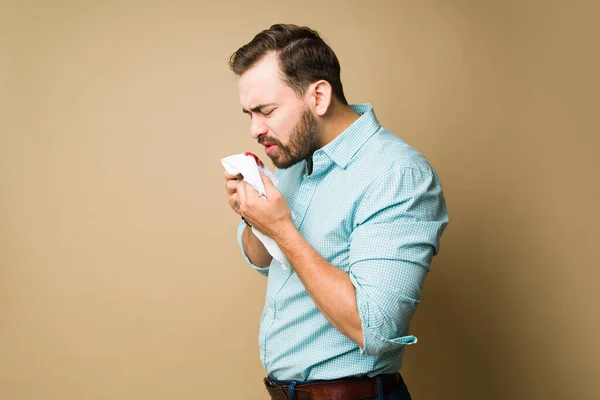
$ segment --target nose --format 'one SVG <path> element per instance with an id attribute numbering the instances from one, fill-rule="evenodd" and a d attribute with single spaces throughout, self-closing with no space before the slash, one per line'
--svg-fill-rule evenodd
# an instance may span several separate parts
<path id="1" fill-rule="evenodd" d="M 257 116 L 254 116 L 251 121 L 250 132 L 253 139 L 257 139 L 261 136 L 267 134 L 268 130 L 268 129 L 263 119 Z"/>

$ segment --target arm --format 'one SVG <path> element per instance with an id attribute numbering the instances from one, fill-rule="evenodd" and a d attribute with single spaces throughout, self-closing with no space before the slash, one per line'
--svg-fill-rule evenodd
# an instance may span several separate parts
<path id="1" fill-rule="evenodd" d="M 267 266 L 270 264 L 272 257 L 268 252 L 260 240 L 252 233 L 252 229 L 245 224 L 241 237 L 241 243 L 243 251 L 252 264 L 256 267 L 262 268 Z M 226 190 L 228 198 L 228 202 L 233 211 L 241 216 L 241 212 L 238 204 L 239 196 L 237 192 L 238 187 L 242 181 L 243 177 L 242 175 L 231 175 L 225 172 Z"/>
<path id="2" fill-rule="evenodd" d="M 263 180 L 267 193 L 267 197 L 260 197 L 247 183 L 242 182 L 237 188 L 241 204 L 240 210 L 242 215 L 254 226 L 259 230 L 275 240 L 290 262 L 316 305 L 333 326 L 356 343 L 362 346 L 363 340 L 361 326 L 361 321 L 359 316 L 354 288 L 348 274 L 331 264 L 316 252 L 297 230 L 291 219 L 291 214 L 287 203 L 279 191 L 273 185 L 267 177 L 263 176 Z"/>
<path id="3" fill-rule="evenodd" d="M 362 347 L 363 343 L 363 335 L 361 327 L 361 320 L 358 312 L 355 289 L 347 273 L 331 264 L 317 253 L 314 249 L 300 234 L 292 223 L 280 231 L 274 238 L 292 265 L 315 304 L 321 312 L 336 329 Z"/>
<path id="4" fill-rule="evenodd" d="M 246 225 L 242 234 L 242 244 L 243 250 L 247 256 L 250 261 L 255 265 L 259 267 L 265 267 L 271 264 L 272 256 L 268 252 L 260 240 L 255 236 L 250 227 Z"/>
<path id="5" fill-rule="evenodd" d="M 430 268 L 432 257 L 438 252 L 440 238 L 448 222 L 448 218 L 441 186 L 435 174 L 428 166 L 422 165 L 416 167 L 394 166 L 373 183 L 356 211 L 350 241 L 348 262 L 350 278 L 356 290 L 357 303 L 361 317 L 365 344 L 361 349 L 361 354 L 378 355 L 392 351 L 400 351 L 404 345 L 416 343 L 416 337 L 409 335 L 410 321 L 420 301 L 421 291 L 426 276 Z"/>
<path id="6" fill-rule="evenodd" d="M 345 272 L 323 259 L 301 236 L 291 221 L 287 204 L 278 191 L 264 178 L 268 198 L 255 197 L 251 190 L 239 189 L 242 215 L 261 231 L 275 239 L 290 261 L 317 307 L 333 326 L 360 346 L 362 353 L 369 355 L 381 354 L 415 342 L 416 338 L 407 335 L 410 320 L 419 302 L 421 288 L 433 256 L 437 251 L 441 234 L 448 220 L 440 184 L 431 169 L 395 168 L 373 183 L 363 202 L 357 209 L 354 228 L 350 237 L 349 272 Z"/>

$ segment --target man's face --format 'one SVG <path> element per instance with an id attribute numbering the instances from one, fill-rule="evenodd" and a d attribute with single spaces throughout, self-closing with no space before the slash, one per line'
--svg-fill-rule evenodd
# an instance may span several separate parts
<path id="1" fill-rule="evenodd" d="M 251 116 L 251 136 L 264 146 L 267 154 L 277 168 L 288 168 L 311 155 L 317 149 L 319 138 L 317 122 L 304 100 L 288 84 L 283 81 L 276 56 L 272 54 L 265 57 L 240 77 L 238 83 L 241 104 L 244 112 Z"/>

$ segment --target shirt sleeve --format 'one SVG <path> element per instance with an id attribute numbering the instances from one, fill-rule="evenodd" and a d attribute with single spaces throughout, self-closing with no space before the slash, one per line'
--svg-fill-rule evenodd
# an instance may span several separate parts
<path id="1" fill-rule="evenodd" d="M 433 171 L 424 167 L 396 167 L 380 177 L 374 184 L 358 206 L 355 214 L 354 229 L 350 238 L 350 259 L 349 276 L 356 290 L 357 304 L 363 330 L 364 344 L 361 348 L 361 355 L 380 355 L 418 341 L 416 337 L 408 335 L 410 320 L 418 305 L 424 280 L 431 264 L 432 257 L 438 253 L 441 235 L 449 220 L 440 182 Z"/>
<path id="2" fill-rule="evenodd" d="M 246 223 L 242 220 L 238 226 L 237 235 L 237 240 L 243 256 L 248 264 L 254 269 L 263 275 L 268 277 L 269 270 L 269 266 L 264 267 L 260 267 L 252 263 L 246 254 L 243 247 L 242 238 L 243 233 L 246 226 Z"/>

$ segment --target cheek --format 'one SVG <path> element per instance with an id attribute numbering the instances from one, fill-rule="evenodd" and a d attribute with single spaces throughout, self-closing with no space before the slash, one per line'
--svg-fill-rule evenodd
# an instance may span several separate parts
<path id="1" fill-rule="evenodd" d="M 293 128 L 293 124 L 290 123 L 290 119 L 280 118 L 272 118 L 268 123 L 269 129 L 272 133 L 275 136 L 282 142 L 286 143 Z"/>

